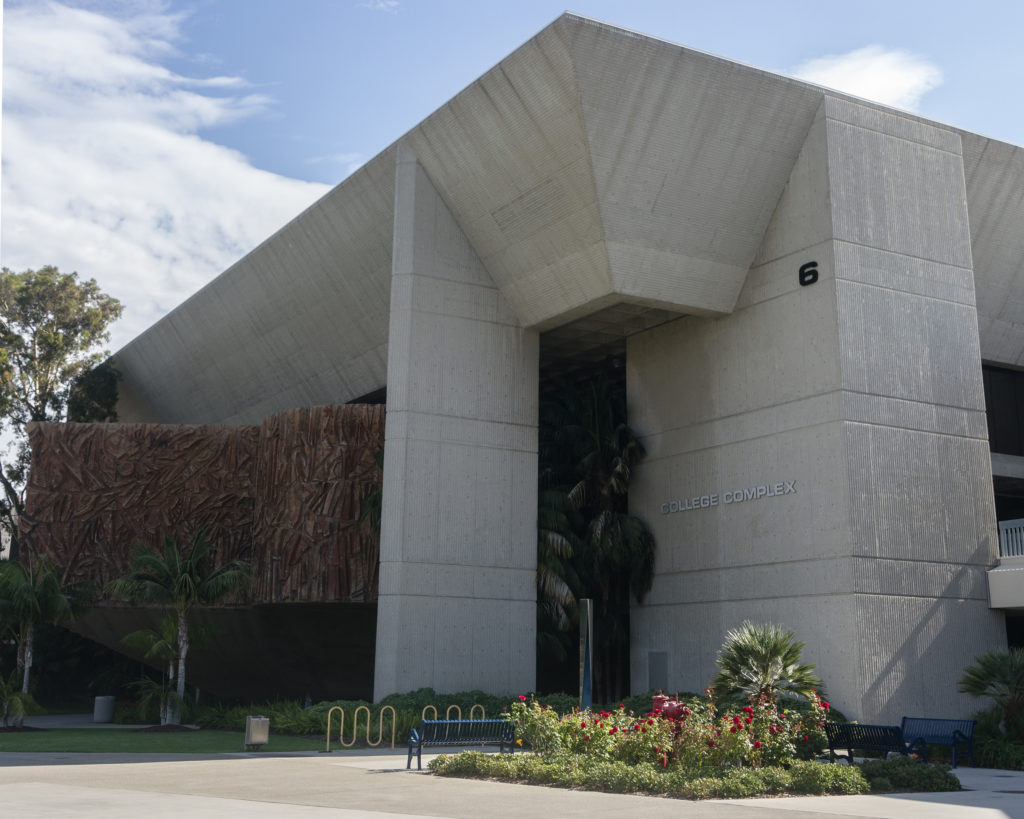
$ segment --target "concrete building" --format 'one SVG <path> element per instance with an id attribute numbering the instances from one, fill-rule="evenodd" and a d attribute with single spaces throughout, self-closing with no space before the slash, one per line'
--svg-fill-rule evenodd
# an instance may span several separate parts
<path id="1" fill-rule="evenodd" d="M 253 423 L 287 408 L 361 400 L 386 388 L 387 412 L 375 694 L 414 689 L 524 691 L 534 687 L 538 382 L 543 363 L 625 345 L 630 423 L 649 449 L 630 494 L 630 509 L 650 522 L 658 542 L 655 587 L 632 613 L 632 688 L 702 689 L 724 633 L 744 619 L 778 622 L 796 631 L 838 705 L 853 719 L 894 721 L 904 714 L 952 716 L 972 709 L 954 684 L 977 653 L 1007 644 L 1005 610 L 1024 607 L 1024 558 L 999 555 L 996 490 L 1008 517 L 1024 518 L 1024 458 L 1015 403 L 1000 416 L 1013 450 L 990 454 L 985 385 L 992 381 L 1016 403 L 1024 354 L 1024 150 L 910 114 L 569 14 L 559 18 L 119 353 L 122 420 L 174 423 Z"/>

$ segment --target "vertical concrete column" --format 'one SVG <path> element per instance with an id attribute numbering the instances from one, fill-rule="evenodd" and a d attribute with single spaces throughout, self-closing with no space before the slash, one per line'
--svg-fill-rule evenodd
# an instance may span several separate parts
<path id="1" fill-rule="evenodd" d="M 388 394 L 374 698 L 427 686 L 444 693 L 477 688 L 497 693 L 531 690 L 535 682 L 535 602 L 538 374 L 538 335 L 522 328 L 413 153 L 403 146 L 398 149 L 387 385 Z"/>
<path id="2" fill-rule="evenodd" d="M 844 707 L 858 696 L 856 663 L 851 656 L 858 626 L 853 617 L 848 496 L 843 439 L 841 378 L 830 211 L 827 124 L 820 108 L 809 129 L 731 315 L 718 319 L 687 317 L 628 339 L 627 381 L 631 423 L 643 437 L 648 453 L 630 488 L 630 508 L 650 522 L 657 541 L 656 578 L 644 604 L 631 611 L 631 683 L 635 691 L 666 683 L 669 690 L 701 691 L 716 675 L 715 656 L 725 634 L 746 620 L 782 624 L 808 645 L 804 655 L 828 680 L 830 696 Z M 664 665 L 666 679 L 657 680 L 658 665 Z"/>
<path id="3" fill-rule="evenodd" d="M 979 652 L 1006 642 L 1002 616 L 988 608 L 985 572 L 998 554 L 962 149 L 958 133 L 853 102 L 826 96 L 824 107 L 827 126 L 836 295 L 851 536 L 852 599 L 857 630 L 856 656 L 861 696 L 852 712 L 892 721 L 909 713 L 965 715 L 977 705 L 956 692 L 956 681 Z"/>
<path id="4" fill-rule="evenodd" d="M 668 687 L 699 691 L 715 674 L 714 656 L 725 632 L 746 620 L 781 623 L 806 642 L 805 659 L 816 664 L 832 700 L 851 718 L 892 723 L 904 715 L 967 715 L 976 705 L 956 691 L 956 681 L 977 653 L 1006 642 L 1001 616 L 987 608 L 985 569 L 995 561 L 997 544 L 962 156 L 957 133 L 867 105 L 824 96 L 732 314 L 721 319 L 684 318 L 629 339 L 627 368 L 631 421 L 647 443 L 648 456 L 631 488 L 630 508 L 650 520 L 658 542 L 655 583 L 644 605 L 632 611 L 632 684 L 637 691 L 648 688 L 655 668 L 667 663 Z"/>

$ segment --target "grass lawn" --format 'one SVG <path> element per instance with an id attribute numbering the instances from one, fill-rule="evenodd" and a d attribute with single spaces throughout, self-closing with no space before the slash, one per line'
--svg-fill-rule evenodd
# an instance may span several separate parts
<path id="1" fill-rule="evenodd" d="M 125 729 L 95 729 L 89 728 L 59 729 L 25 732 L 0 733 L 0 752 L 78 752 L 111 753 L 230 753 L 243 751 L 244 732 L 239 732 L 205 729 L 195 731 L 167 733 L 141 733 L 127 726 Z M 325 741 L 301 737 L 271 734 L 268 744 L 261 747 L 267 752 L 323 750 Z"/>

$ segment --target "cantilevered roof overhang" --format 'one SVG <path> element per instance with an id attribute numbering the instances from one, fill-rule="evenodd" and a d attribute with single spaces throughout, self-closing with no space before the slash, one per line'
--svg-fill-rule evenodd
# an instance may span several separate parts
<path id="1" fill-rule="evenodd" d="M 724 315 L 732 310 L 815 114 L 829 90 L 566 13 L 403 136 L 522 324 L 542 332 L 623 302 L 681 314 Z M 249 423 L 288 407 L 349 401 L 386 385 L 396 142 L 116 355 L 123 376 L 121 414 L 126 420 Z M 963 133 L 979 293 L 990 278 L 993 292 L 979 298 L 983 356 L 1024 364 L 1024 229 L 1024 150 Z"/>

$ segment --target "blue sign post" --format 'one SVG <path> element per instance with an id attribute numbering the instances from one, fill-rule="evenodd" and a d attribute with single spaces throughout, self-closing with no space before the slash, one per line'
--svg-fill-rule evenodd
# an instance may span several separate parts
<path id="1" fill-rule="evenodd" d="M 589 710 L 592 706 L 593 662 L 593 601 L 589 599 L 580 599 L 580 710 Z"/>

